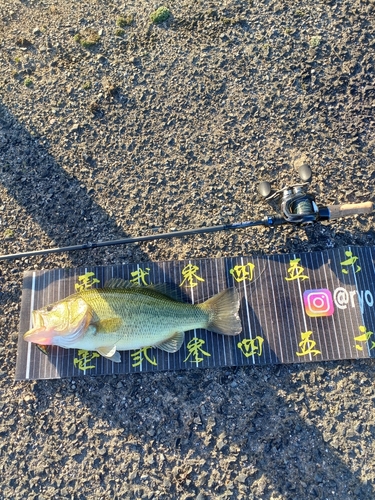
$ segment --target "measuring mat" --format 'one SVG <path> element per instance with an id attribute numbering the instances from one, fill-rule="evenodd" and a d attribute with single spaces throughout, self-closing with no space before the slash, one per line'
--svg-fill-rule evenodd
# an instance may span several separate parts
<path id="1" fill-rule="evenodd" d="M 375 318 L 374 311 L 375 289 L 375 248 L 347 247 L 320 252 L 263 256 L 159 262 L 73 269 L 58 269 L 50 271 L 28 271 L 24 274 L 16 371 L 15 378 L 19 380 L 32 379 L 44 379 L 90 375 L 120 374 L 148 371 L 180 370 L 194 368 L 211 368 L 223 366 L 257 365 L 366 358 L 375 356 Z M 228 287 L 236 287 L 241 297 L 239 312 L 243 328 L 239 336 L 226 336 L 198 329 L 186 332 L 185 341 L 180 350 L 172 354 L 156 348 L 146 347 L 137 351 L 120 351 L 121 363 L 114 363 L 93 351 L 47 347 L 47 355 L 35 345 L 24 341 L 23 334 L 33 327 L 31 311 L 63 299 L 79 290 L 95 287 L 101 288 L 111 278 L 120 278 L 145 286 L 152 284 L 170 283 L 180 290 L 182 302 L 200 303 Z"/>

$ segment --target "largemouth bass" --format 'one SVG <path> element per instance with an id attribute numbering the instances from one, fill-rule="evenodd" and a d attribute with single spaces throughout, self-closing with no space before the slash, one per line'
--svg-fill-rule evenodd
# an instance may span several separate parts
<path id="1" fill-rule="evenodd" d="M 239 294 L 235 288 L 226 289 L 204 302 L 196 305 L 181 302 L 172 297 L 164 284 L 155 286 L 141 287 L 119 279 L 113 279 L 106 283 L 104 289 L 89 289 L 78 292 L 64 299 L 32 312 L 33 328 L 24 334 L 25 341 L 43 345 L 53 345 L 65 348 L 74 348 L 95 351 L 114 362 L 122 362 L 118 351 L 140 349 L 144 347 L 153 346 L 171 353 L 178 351 L 184 340 L 184 332 L 194 329 L 204 329 L 217 333 L 228 335 L 238 335 L 242 329 L 241 321 L 238 314 L 239 306 Z"/>

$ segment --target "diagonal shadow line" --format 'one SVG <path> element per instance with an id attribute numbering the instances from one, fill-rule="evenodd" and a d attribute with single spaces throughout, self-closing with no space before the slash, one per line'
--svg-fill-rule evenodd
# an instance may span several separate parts
<path id="1" fill-rule="evenodd" d="M 292 382 L 289 374 L 300 370 L 299 365 L 276 365 L 271 367 L 243 367 L 224 370 L 195 370 L 183 372 L 133 374 L 128 376 L 91 377 L 87 379 L 76 379 L 75 395 L 95 422 L 107 421 L 110 427 L 121 429 L 125 453 L 136 441 L 141 456 L 150 440 L 154 452 L 165 450 L 176 455 L 184 463 L 184 458 L 201 459 L 202 450 L 214 460 L 211 464 L 225 461 L 236 453 L 232 448 L 240 450 L 239 456 L 245 454 L 245 462 L 234 461 L 231 467 L 235 488 L 240 484 L 235 479 L 242 472 L 245 478 L 240 481 L 254 492 L 254 499 L 272 500 L 276 492 L 284 500 L 349 498 L 374 499 L 375 486 L 362 480 L 360 468 L 354 472 L 341 455 L 340 448 L 335 445 L 336 430 L 320 430 L 311 420 L 324 420 L 329 412 L 325 404 L 315 404 L 330 398 L 330 390 L 326 383 L 311 400 L 301 382 Z M 50 393 L 58 388 L 63 400 L 70 395 L 69 383 L 61 381 L 37 381 L 34 388 L 38 403 L 38 411 L 42 413 L 51 407 Z M 170 494 L 177 499 L 182 493 L 197 494 L 192 486 L 180 485 L 177 480 L 170 485 Z M 213 486 L 218 497 L 228 491 L 223 482 L 216 480 Z M 210 418 L 214 417 L 216 424 L 212 427 L 206 413 L 202 413 L 202 405 L 207 407 Z M 341 402 L 355 408 L 358 402 L 346 400 L 344 393 Z M 309 369 L 310 376 L 315 373 L 318 363 L 312 363 Z M 361 438 L 359 434 L 351 442 L 353 451 Z M 361 364 L 355 364 L 358 374 L 366 370 Z M 261 488 L 265 476 L 270 487 Z M 217 447 L 224 431 L 225 439 L 221 446 Z M 100 444 L 104 444 L 107 438 L 104 434 L 100 439 Z M 301 397 L 296 399 L 296 390 L 301 392 Z M 332 370 L 336 365 L 331 362 L 328 366 Z M 276 386 L 283 387 L 282 395 Z M 81 453 L 87 453 L 84 445 Z M 102 398 L 104 386 L 106 397 Z M 234 387 L 230 380 L 237 381 Z M 207 482 L 201 486 L 207 489 Z"/>
<path id="2" fill-rule="evenodd" d="M 292 500 L 299 498 L 311 499 L 318 498 L 346 498 L 346 487 L 356 488 L 361 498 L 372 499 L 375 491 L 373 484 L 362 482 L 359 471 L 353 472 L 340 453 L 340 449 L 335 444 L 335 430 L 328 429 L 324 431 L 312 424 L 309 418 L 309 413 L 315 418 L 325 418 L 329 413 L 324 404 L 314 406 L 314 400 L 310 402 L 302 383 L 292 382 L 286 373 L 299 371 L 300 365 L 283 365 L 270 367 L 271 378 L 278 377 L 281 370 L 285 383 L 285 394 L 281 396 L 274 386 L 262 381 L 264 369 L 245 367 L 240 369 L 247 379 L 250 395 L 256 388 L 264 397 L 255 397 L 255 404 L 249 404 L 249 410 L 241 425 L 243 429 L 243 440 L 239 443 L 243 451 L 265 466 L 263 470 L 272 470 L 272 475 L 267 478 L 274 484 L 275 490 L 282 494 L 284 498 Z M 229 414 L 233 413 L 232 402 L 227 402 L 218 409 L 218 413 Z M 330 400 L 330 389 L 327 382 L 319 391 L 322 399 Z M 311 363 L 309 368 L 302 368 L 301 373 L 308 371 L 310 378 L 316 374 L 314 368 L 322 364 Z M 271 492 L 262 492 L 259 498 L 271 500 L 273 496 Z M 342 402 L 352 404 L 346 399 L 343 393 Z M 324 462 L 329 463 L 329 470 L 325 470 Z M 258 473 L 254 478 L 260 480 L 262 474 Z M 357 368 L 359 373 L 363 368 L 359 365 Z M 334 367 L 333 363 L 322 365 Z M 301 415 L 306 412 L 306 419 Z M 288 463 L 284 462 L 288 455 Z M 319 386 L 319 380 L 314 383 Z M 300 397 L 296 397 L 296 390 Z M 356 442 L 354 437 L 353 448 Z M 292 399 L 294 404 L 289 404 Z M 350 494 L 347 498 L 353 498 Z"/>
<path id="3" fill-rule="evenodd" d="M 26 211 L 54 243 L 48 246 L 64 246 L 104 240 L 123 238 L 130 235 L 123 232 L 114 219 L 102 208 L 97 203 L 80 180 L 67 173 L 62 167 L 39 141 L 30 134 L 22 123 L 0 101 L 0 182 L 19 205 Z M 82 265 L 82 252 L 72 252 L 70 255 L 72 264 Z M 40 249 L 36 238 L 33 248 L 24 248 L 23 251 Z M 143 257 L 137 250 L 137 258 Z"/>
<path id="4" fill-rule="evenodd" d="M 106 231 L 116 237 L 127 236 L 116 223 L 92 198 L 79 180 L 69 175 L 10 112 L 0 103 L 0 181 L 17 202 L 40 226 L 47 235 L 59 245 L 83 243 L 90 239 L 96 240 L 94 231 L 96 227 L 106 227 Z M 289 473 L 276 452 L 283 448 L 291 448 L 291 452 L 295 453 L 295 446 L 291 446 L 291 440 L 298 440 L 299 433 L 315 440 L 315 446 L 311 448 L 313 462 L 318 463 L 325 457 L 330 456 L 331 466 L 347 477 L 346 483 L 359 483 L 363 499 L 373 495 L 373 485 L 363 483 L 340 457 L 336 449 L 324 442 L 319 430 L 309 427 L 301 416 L 268 385 L 259 386 L 256 382 L 249 382 L 249 392 L 268 393 L 267 401 L 276 401 L 275 407 L 268 407 L 261 397 L 254 398 L 256 404 L 249 407 L 247 417 L 242 421 L 243 432 L 242 449 L 259 462 L 265 461 L 265 465 L 273 469 L 274 485 L 279 484 L 283 495 L 288 499 L 302 494 L 306 498 L 315 498 L 326 491 L 306 491 L 299 485 L 291 492 L 287 479 Z M 106 419 L 110 417 L 115 426 L 123 427 L 123 407 L 116 391 L 117 378 L 111 384 L 111 396 L 105 404 L 99 404 L 93 395 L 95 390 L 87 397 L 87 381 L 79 380 L 77 391 L 84 404 L 91 409 L 93 416 Z M 170 406 L 170 397 L 163 409 L 164 419 L 171 419 L 178 410 L 180 397 L 190 398 L 201 389 L 203 395 L 206 384 L 204 373 L 186 374 L 183 394 L 176 377 L 169 376 L 169 392 L 177 399 L 176 407 Z M 185 454 L 189 448 L 195 448 L 193 441 L 199 438 L 198 434 L 188 426 L 177 426 L 174 430 L 181 438 L 181 454 Z M 124 396 L 133 394 L 136 386 L 152 380 L 152 374 L 122 378 Z M 230 401 L 215 406 L 216 413 L 226 420 L 242 410 L 240 403 Z M 126 435 L 133 435 L 140 432 L 138 424 L 132 427 L 131 422 L 138 422 L 139 407 L 135 404 L 127 409 L 127 420 Z M 150 399 L 149 423 L 156 422 L 160 409 L 154 398 L 154 389 L 144 392 Z M 269 427 L 270 420 L 284 411 L 285 420 L 258 440 L 257 430 Z M 58 386 L 63 382 L 43 382 L 36 384 L 36 391 L 42 394 L 47 387 Z M 90 384 L 96 386 L 99 399 L 102 380 L 90 380 Z M 241 368 L 252 380 L 254 373 L 254 368 Z M 82 260 L 71 253 L 72 263 L 80 265 Z M 305 472 L 300 471 L 300 479 L 309 482 Z M 48 406 L 48 398 L 38 398 Z M 230 395 L 223 389 L 223 400 Z M 328 485 L 333 478 L 326 477 Z M 324 468 L 320 473 L 325 478 Z M 266 492 L 264 498 L 271 498 Z"/>

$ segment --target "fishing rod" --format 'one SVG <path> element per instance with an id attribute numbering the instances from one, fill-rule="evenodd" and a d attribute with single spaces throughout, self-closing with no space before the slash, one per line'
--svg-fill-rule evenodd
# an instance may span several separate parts
<path id="1" fill-rule="evenodd" d="M 0 260 L 7 260 L 33 256 L 82 250 L 86 250 L 103 247 L 159 240 L 159 239 L 180 238 L 186 236 L 238 229 L 259 226 L 273 227 L 286 224 L 301 225 L 306 225 L 353 215 L 371 213 L 374 209 L 373 203 L 369 201 L 357 204 L 347 204 L 318 207 L 312 194 L 306 193 L 306 186 L 311 181 L 312 175 L 311 168 L 305 165 L 299 168 L 299 175 L 303 183 L 285 187 L 273 193 L 270 183 L 266 181 L 261 182 L 258 187 L 258 191 L 263 198 L 268 201 L 276 200 L 279 204 L 281 216 L 268 215 L 257 221 L 251 221 L 237 222 L 221 225 L 148 235 L 105 241 L 93 242 L 77 245 L 44 249 L 0 256 Z"/>

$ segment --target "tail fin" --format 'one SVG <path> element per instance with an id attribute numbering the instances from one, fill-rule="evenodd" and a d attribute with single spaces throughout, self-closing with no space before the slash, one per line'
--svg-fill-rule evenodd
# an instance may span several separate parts
<path id="1" fill-rule="evenodd" d="M 216 333 L 228 335 L 236 335 L 242 332 L 242 325 L 238 313 L 240 302 L 240 298 L 236 288 L 230 288 L 221 292 L 199 305 L 200 308 L 209 314 L 209 321 L 207 329 Z"/>

